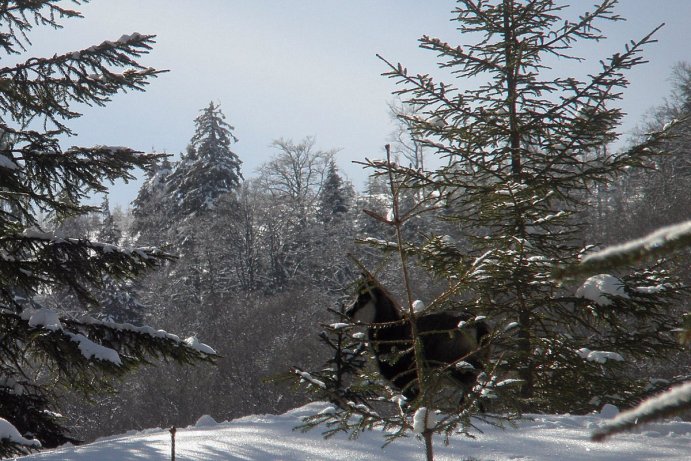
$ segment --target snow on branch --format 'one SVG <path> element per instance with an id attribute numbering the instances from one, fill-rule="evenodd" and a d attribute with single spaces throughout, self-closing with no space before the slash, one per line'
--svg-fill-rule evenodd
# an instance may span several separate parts
<path id="1" fill-rule="evenodd" d="M 614 434 L 629 430 L 637 426 L 691 409 L 691 380 L 678 386 L 672 388 L 652 398 L 646 400 L 636 407 L 630 410 L 623 412 L 593 433 L 591 438 L 595 441 L 601 441 Z"/>
<path id="2" fill-rule="evenodd" d="M 587 279 L 576 291 L 576 296 L 580 298 L 584 298 L 594 302 L 602 306 L 607 306 L 612 304 L 614 298 L 623 298 L 628 299 L 629 297 L 625 289 L 623 281 L 618 278 L 608 274 L 598 274 Z"/>
<path id="3" fill-rule="evenodd" d="M 28 439 L 22 436 L 15 426 L 5 419 L 0 417 L 0 443 L 8 443 L 17 447 L 19 453 L 27 453 L 31 449 L 36 449 L 41 448 L 41 444 L 38 440 Z"/>
<path id="4" fill-rule="evenodd" d="M 140 326 L 136 326 L 129 323 L 121 323 L 99 320 L 89 316 L 85 316 L 80 319 L 79 323 L 83 325 L 90 325 L 96 327 L 101 327 L 114 333 L 130 333 L 137 336 L 147 336 L 151 338 L 169 342 L 176 346 L 180 346 L 196 353 L 203 357 L 212 358 L 217 355 L 216 351 L 210 346 L 202 342 L 195 336 L 190 337 L 183 340 L 176 335 L 163 330 L 157 329 L 147 325 Z"/>
<path id="5" fill-rule="evenodd" d="M 122 366 L 122 361 L 117 351 L 94 342 L 82 334 L 76 334 L 69 332 L 64 332 L 73 342 L 77 343 L 79 351 L 88 360 L 97 360 L 106 361 L 118 366 Z"/>
<path id="6" fill-rule="evenodd" d="M 645 259 L 673 252 L 682 248 L 691 246 L 691 219 L 681 223 L 664 227 L 657 230 L 640 239 L 633 240 L 607 248 L 601 251 L 585 256 L 579 264 L 560 268 L 555 271 L 555 277 L 562 278 L 583 274 L 592 274 L 600 271 L 633 263 Z"/>

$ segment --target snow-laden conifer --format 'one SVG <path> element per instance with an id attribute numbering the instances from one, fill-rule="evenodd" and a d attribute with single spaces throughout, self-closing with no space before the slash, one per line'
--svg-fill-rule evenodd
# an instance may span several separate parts
<path id="1" fill-rule="evenodd" d="M 81 114 L 72 109 L 75 104 L 105 105 L 114 94 L 129 90 L 140 90 L 160 72 L 140 64 L 135 60 L 150 50 L 154 36 L 134 33 L 84 49 L 45 58 L 18 57 L 19 63 L 0 68 L 0 173 L 2 180 L 0 202 L 0 418 L 4 427 L 0 443 L 0 456 L 20 454 L 39 446 L 52 447 L 70 440 L 62 424 L 54 391 L 67 389 L 86 393 L 101 392 L 110 388 L 110 377 L 120 376 L 150 359 L 163 357 L 184 363 L 210 359 L 210 355 L 172 335 L 135 328 L 131 325 L 97 321 L 83 312 L 64 313 L 76 306 L 65 304 L 53 309 L 41 305 L 42 297 L 67 288 L 80 302 L 97 307 L 99 302 L 92 288 L 100 286 L 104 279 L 127 280 L 158 265 L 168 257 L 154 248 L 123 248 L 82 237 L 56 234 L 44 227 L 38 213 L 45 213 L 55 223 L 98 208 L 79 204 L 82 199 L 95 192 L 105 192 L 107 181 L 134 179 L 131 172 L 135 167 L 148 167 L 158 158 L 118 146 L 71 147 L 63 150 L 60 139 L 72 134 L 68 122 Z M 0 49 L 6 54 L 23 55 L 33 26 L 41 25 L 57 28 L 61 19 L 81 16 L 64 1 L 4 1 L 0 10 Z"/>
<path id="2" fill-rule="evenodd" d="M 211 102 L 195 120 L 195 130 L 187 150 L 167 180 L 167 191 L 172 209 L 178 219 L 214 209 L 219 198 L 226 194 L 237 190 L 243 177 L 240 170 L 241 160 L 231 149 L 231 144 L 238 141 L 233 133 L 234 127 L 228 124 L 219 106 Z"/>

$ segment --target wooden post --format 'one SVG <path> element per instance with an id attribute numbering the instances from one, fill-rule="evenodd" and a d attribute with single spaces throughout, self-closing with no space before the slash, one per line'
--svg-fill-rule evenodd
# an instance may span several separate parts
<path id="1" fill-rule="evenodd" d="M 171 434 L 171 461 L 175 461 L 175 440 L 176 428 L 177 427 L 173 426 L 168 430 Z"/>

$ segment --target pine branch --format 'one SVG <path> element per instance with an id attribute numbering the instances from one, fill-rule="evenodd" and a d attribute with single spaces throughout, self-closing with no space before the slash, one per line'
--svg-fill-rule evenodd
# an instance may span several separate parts
<path id="1" fill-rule="evenodd" d="M 610 247 L 596 253 L 585 256 L 579 264 L 568 267 L 557 268 L 553 273 L 559 279 L 587 274 L 593 274 L 608 270 L 633 264 L 645 259 L 651 259 L 677 251 L 691 246 L 691 221 L 686 221 L 681 223 L 661 228 L 640 239 L 630 241 L 623 244 Z"/>
<path id="2" fill-rule="evenodd" d="M 652 398 L 646 400 L 636 407 L 630 410 L 621 413 L 611 421 L 607 422 L 592 434 L 591 438 L 595 441 L 602 441 L 607 438 L 618 433 L 629 431 L 650 422 L 682 413 L 687 410 L 691 409 L 691 381 L 670 389 Z"/>
<path id="3" fill-rule="evenodd" d="M 17 1 L 3 0 L 0 4 L 0 47 L 8 54 L 18 54 L 22 51 L 26 51 L 26 44 L 31 44 L 27 34 L 35 25 L 51 27 L 55 29 L 63 28 L 57 20 L 67 18 L 82 18 L 81 14 L 77 11 L 69 9 L 58 3 L 66 3 L 59 0 L 47 0 Z M 89 0 L 69 0 L 71 4 L 79 5 Z"/>
<path id="4" fill-rule="evenodd" d="M 154 42 L 154 36 L 135 33 L 130 35 L 124 35 L 116 41 L 105 41 L 99 45 L 49 58 L 33 58 L 12 67 L 0 67 L 0 104 L 17 123 L 24 124 L 28 121 L 38 118 L 53 124 L 62 132 L 72 133 L 62 121 L 81 115 L 69 108 L 74 102 L 102 106 L 117 92 L 132 90 L 143 90 L 148 83 L 148 79 L 164 72 L 140 65 L 135 59 L 147 53 Z M 124 68 L 123 72 L 115 72 L 112 68 Z"/>
<path id="5" fill-rule="evenodd" d="M 11 196 L 8 191 L 0 192 L 8 202 L 14 205 L 15 212 L 21 215 L 21 220 L 29 225 L 38 225 L 31 208 L 27 207 L 27 203 L 35 206 L 44 211 L 50 211 L 58 215 L 74 215 L 94 210 L 96 207 L 80 204 L 84 199 L 94 192 L 105 192 L 107 188 L 103 181 L 114 181 L 119 178 L 127 182 L 135 178 L 132 172 L 135 168 L 149 169 L 163 154 L 145 154 L 123 147 L 96 146 L 91 148 L 75 147 L 63 152 L 57 140 L 49 134 L 43 134 L 32 131 L 17 132 L 4 126 L 6 132 L 15 137 L 17 146 L 8 151 L 0 152 L 9 160 L 16 164 L 22 163 L 22 168 L 6 172 L 6 185 L 12 192 Z"/>

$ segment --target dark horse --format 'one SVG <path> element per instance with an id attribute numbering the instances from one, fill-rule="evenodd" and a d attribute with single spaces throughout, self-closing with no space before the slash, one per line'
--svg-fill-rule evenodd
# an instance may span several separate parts
<path id="1" fill-rule="evenodd" d="M 366 278 L 356 301 L 345 313 L 350 319 L 367 325 L 369 338 L 381 375 L 401 391 L 408 401 L 414 400 L 418 395 L 419 391 L 410 322 L 408 318 L 403 316 L 401 310 L 387 293 L 372 278 Z M 481 343 L 483 338 L 489 334 L 489 327 L 483 321 L 469 321 L 474 317 L 468 313 L 439 312 L 415 315 L 415 322 L 421 341 L 425 366 L 429 369 L 435 369 L 445 376 L 465 393 L 472 387 L 478 374 L 482 370 L 487 350 Z"/>

